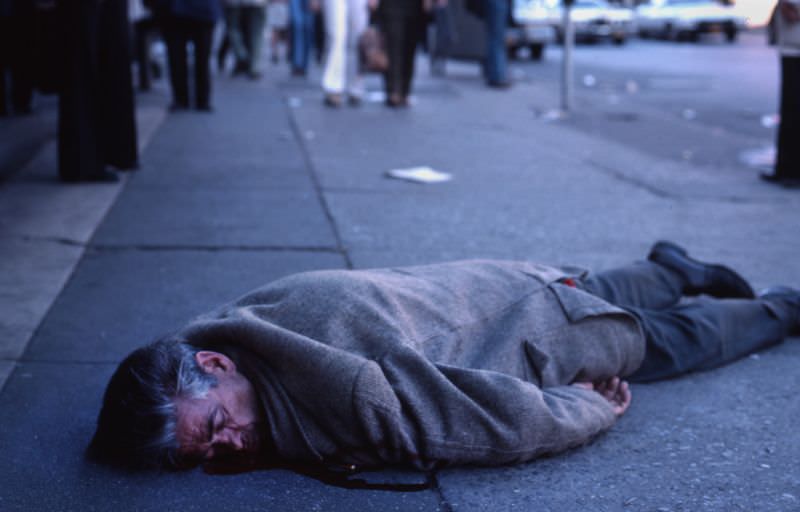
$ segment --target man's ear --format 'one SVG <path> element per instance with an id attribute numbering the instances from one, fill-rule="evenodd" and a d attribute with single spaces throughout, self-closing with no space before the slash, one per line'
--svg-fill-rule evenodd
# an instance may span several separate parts
<path id="1" fill-rule="evenodd" d="M 211 351 L 200 351 L 195 354 L 195 358 L 199 366 L 207 373 L 225 373 L 235 371 L 236 367 L 232 360 L 222 353 Z"/>

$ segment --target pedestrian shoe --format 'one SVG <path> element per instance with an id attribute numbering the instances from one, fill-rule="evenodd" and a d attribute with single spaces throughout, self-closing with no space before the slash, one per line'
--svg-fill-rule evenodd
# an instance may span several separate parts
<path id="1" fill-rule="evenodd" d="M 800 188 L 800 179 L 796 178 L 787 178 L 779 176 L 773 173 L 761 173 L 760 176 L 761 179 L 769 183 L 780 185 L 786 188 Z"/>
<path id="2" fill-rule="evenodd" d="M 329 93 L 324 95 L 323 102 L 325 106 L 332 108 L 338 108 L 342 106 L 342 97 L 338 94 Z"/>
<path id="3" fill-rule="evenodd" d="M 512 84 L 510 80 L 490 80 L 486 82 L 490 88 L 501 89 L 509 89 Z"/>
<path id="4" fill-rule="evenodd" d="M 114 183 L 119 181 L 119 178 L 117 174 L 107 169 L 104 169 L 97 174 L 89 176 L 82 180 L 86 182 L 101 183 Z"/>
<path id="5" fill-rule="evenodd" d="M 360 107 L 362 103 L 362 99 L 360 96 L 354 95 L 353 96 L 352 94 L 348 96 L 348 104 L 352 107 Z"/>
<path id="6" fill-rule="evenodd" d="M 684 277 L 687 283 L 682 292 L 687 295 L 694 295 L 705 294 L 720 298 L 742 298 L 753 299 L 755 295 L 752 289 L 745 279 L 731 269 L 725 266 L 700 262 L 690 257 L 685 249 L 670 241 L 660 241 L 653 245 L 648 256 L 648 260 L 674 271 Z"/>
<path id="7" fill-rule="evenodd" d="M 792 325 L 791 330 L 794 335 L 800 332 L 800 289 L 796 289 L 786 286 L 779 285 L 767 288 L 759 292 L 758 297 L 763 300 L 770 301 L 780 301 L 789 305 L 791 309 L 790 311 L 792 315 L 789 319 Z"/>

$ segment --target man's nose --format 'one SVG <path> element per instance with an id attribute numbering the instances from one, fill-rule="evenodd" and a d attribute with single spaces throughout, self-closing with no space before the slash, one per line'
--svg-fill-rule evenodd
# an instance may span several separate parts
<path id="1" fill-rule="evenodd" d="M 242 436 L 242 434 L 239 430 L 228 428 L 226 428 L 221 434 L 218 442 L 223 445 L 227 448 L 231 450 L 238 451 L 242 450 L 244 447 Z"/>

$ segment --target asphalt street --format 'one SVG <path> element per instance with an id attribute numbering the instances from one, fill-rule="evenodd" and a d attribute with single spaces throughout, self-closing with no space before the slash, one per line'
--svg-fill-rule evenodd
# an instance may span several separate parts
<path id="1" fill-rule="evenodd" d="M 216 76 L 213 113 L 165 114 L 165 85 L 138 99 L 143 168 L 114 185 L 58 185 L 52 141 L 0 187 L 0 451 L 0 510 L 218 510 L 579 511 L 794 511 L 800 509 L 800 439 L 797 434 L 800 345 L 797 338 L 723 368 L 667 382 L 634 386 L 632 408 L 611 430 L 585 447 L 515 467 L 450 469 L 429 474 L 386 470 L 361 476 L 375 483 L 431 483 L 429 491 L 405 492 L 342 489 L 284 469 L 212 477 L 201 472 L 131 474 L 93 465 L 83 459 L 108 377 L 124 354 L 214 307 L 274 278 L 309 269 L 379 267 L 471 258 L 524 259 L 602 269 L 643 258 L 653 241 L 664 237 L 686 245 L 697 257 L 731 264 L 758 288 L 779 283 L 800 286 L 798 193 L 764 184 L 739 158 L 739 151 L 771 143 L 775 128 L 761 125 L 761 116 L 775 113 L 778 60 L 756 35 L 747 35 L 736 46 L 710 41 L 697 45 L 644 41 L 623 46 L 580 46 L 577 55 L 577 108 L 568 119 L 554 119 L 549 113 L 558 106 L 558 48 L 549 49 L 544 63 L 515 62 L 516 85 L 507 92 L 485 89 L 475 63 L 452 63 L 445 78 L 431 77 L 421 56 L 412 109 L 393 111 L 381 105 L 379 77 L 368 77 L 369 99 L 359 108 L 328 109 L 322 105 L 316 68 L 309 80 L 289 79 L 286 68 L 269 66 L 260 82 Z M 425 185 L 386 178 L 388 170 L 422 165 L 452 174 L 452 181 Z"/>

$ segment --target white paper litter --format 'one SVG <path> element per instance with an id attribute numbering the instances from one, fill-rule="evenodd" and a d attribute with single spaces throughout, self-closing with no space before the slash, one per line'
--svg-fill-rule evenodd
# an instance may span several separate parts
<path id="1" fill-rule="evenodd" d="M 583 85 L 590 88 L 593 87 L 597 84 L 597 80 L 595 76 L 590 74 L 587 74 L 583 76 Z"/>
<path id="2" fill-rule="evenodd" d="M 302 101 L 300 98 L 296 97 L 290 97 L 287 102 L 290 108 L 298 108 L 302 106 Z"/>
<path id="3" fill-rule="evenodd" d="M 452 179 L 452 175 L 444 172 L 437 171 L 427 166 L 420 166 L 404 169 L 394 169 L 386 172 L 386 176 L 391 178 L 404 180 L 419 183 L 438 183 L 448 181 Z"/>

